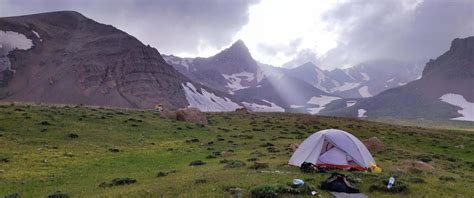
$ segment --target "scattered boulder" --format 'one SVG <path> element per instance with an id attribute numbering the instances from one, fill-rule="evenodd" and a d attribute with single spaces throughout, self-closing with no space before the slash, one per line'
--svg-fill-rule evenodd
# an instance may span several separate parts
<path id="1" fill-rule="evenodd" d="M 171 119 L 175 120 L 182 121 L 190 122 L 203 125 L 208 125 L 208 121 L 206 117 L 199 109 L 195 108 L 185 108 L 175 111 L 165 111 L 160 113 L 160 116 Z"/>
<path id="2" fill-rule="evenodd" d="M 460 144 L 462 145 L 456 145 L 455 148 L 460 149 L 464 149 L 464 145 Z"/>
<path id="3" fill-rule="evenodd" d="M 366 146 L 369 151 L 374 152 L 383 151 L 386 147 L 384 143 L 379 139 L 376 137 L 371 137 L 373 138 L 366 139 L 362 141 L 365 146 Z"/>

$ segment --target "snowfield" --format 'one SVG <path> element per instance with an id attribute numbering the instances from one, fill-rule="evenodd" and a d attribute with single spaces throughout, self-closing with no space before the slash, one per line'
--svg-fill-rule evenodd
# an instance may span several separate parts
<path id="1" fill-rule="evenodd" d="M 451 118 L 451 120 L 453 120 L 474 121 L 474 103 L 467 101 L 462 95 L 449 93 L 440 97 L 441 101 L 458 107 L 462 109 L 458 110 L 458 111 L 462 116 L 455 118 Z"/>
<path id="2" fill-rule="evenodd" d="M 285 112 L 285 109 L 273 103 L 266 100 L 261 100 L 264 102 L 270 104 L 270 106 L 257 104 L 253 103 L 242 102 L 243 105 L 248 109 L 255 112 Z"/>
<path id="3" fill-rule="evenodd" d="M 233 75 L 222 74 L 222 75 L 228 82 L 229 83 L 225 86 L 227 87 L 231 90 L 228 92 L 232 95 L 234 91 L 242 89 L 249 88 L 248 86 L 243 86 L 242 83 L 243 80 L 250 82 L 254 80 L 255 79 L 255 75 L 253 73 L 247 72 L 240 72 L 242 73 L 231 74 Z"/>
<path id="4" fill-rule="evenodd" d="M 18 49 L 21 50 L 26 50 L 30 49 L 33 45 L 33 42 L 24 35 L 16 32 L 10 31 L 4 31 L 0 30 L 0 44 L 5 50 L 6 48 L 7 53 L 12 50 Z"/>
<path id="5" fill-rule="evenodd" d="M 189 104 L 188 108 L 189 107 L 194 107 L 206 112 L 215 112 L 230 111 L 234 111 L 241 106 L 227 98 L 222 98 L 217 96 L 213 93 L 211 93 L 204 89 L 201 89 L 202 94 L 199 93 L 192 83 L 187 82 L 186 85 L 182 84 L 183 90 L 184 88 L 186 98 Z"/>
<path id="6" fill-rule="evenodd" d="M 363 118 L 367 117 L 366 112 L 368 112 L 364 109 L 358 109 L 358 116 L 359 118 Z"/>
<path id="7" fill-rule="evenodd" d="M 326 107 L 324 106 L 335 100 L 340 99 L 339 97 L 329 96 L 323 95 L 321 96 L 315 96 L 310 99 L 307 103 L 310 104 L 318 105 L 320 107 L 310 108 L 307 109 L 310 114 L 316 114 L 320 112 L 320 111 Z"/>
<path id="8" fill-rule="evenodd" d="M 361 97 L 365 98 L 367 97 L 371 97 L 372 95 L 370 94 L 367 86 L 364 86 L 360 88 L 359 89 L 358 91 L 361 96 Z"/>

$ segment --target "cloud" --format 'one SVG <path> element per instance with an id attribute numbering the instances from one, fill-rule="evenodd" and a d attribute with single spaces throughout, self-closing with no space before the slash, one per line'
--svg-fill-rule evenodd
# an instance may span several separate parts
<path id="1" fill-rule="evenodd" d="M 474 13 L 474 0 L 455 0 L 451 1 L 435 0 L 350 0 L 318 1 L 307 0 L 279 1 L 263 0 L 261 4 L 251 7 L 250 12 L 250 22 L 236 35 L 243 38 L 255 58 L 262 62 L 272 64 L 277 66 L 304 63 L 310 61 L 324 68 L 348 67 L 367 61 L 379 59 L 392 59 L 413 62 L 422 62 L 440 55 L 449 48 L 450 43 L 454 38 L 474 35 L 474 25 L 472 21 Z"/>
<path id="2" fill-rule="evenodd" d="M 76 10 L 97 21 L 115 26 L 138 38 L 143 42 L 157 48 L 161 53 L 185 56 L 209 56 L 228 46 L 238 39 L 243 39 L 254 58 L 263 63 L 280 66 L 286 63 L 297 64 L 310 61 L 323 68 L 347 67 L 371 60 L 382 59 L 423 62 L 440 55 L 449 48 L 450 43 L 454 38 L 474 35 L 474 1 L 470 0 L 327 0 L 321 1 L 307 0 L 198 0 L 46 0 L 0 0 L 0 16 L 18 15 L 61 10 Z"/>
<path id="3" fill-rule="evenodd" d="M 157 48 L 160 52 L 169 54 L 210 55 L 233 41 L 234 34 L 244 25 L 248 23 L 248 7 L 258 2 L 254 0 L 230 0 L 226 1 L 216 0 L 201 0 L 197 1 L 189 0 L 95 0 L 30 0 L 26 1 L 10 0 L 0 0 L 0 16 L 10 16 L 62 10 L 75 10 L 99 22 L 113 25 L 136 37 L 143 42 Z"/>
<path id="4" fill-rule="evenodd" d="M 320 58 L 327 67 L 338 67 L 346 65 L 352 65 L 362 62 L 375 59 L 394 59 L 404 61 L 425 61 L 431 58 L 436 58 L 449 48 L 450 43 L 454 38 L 474 35 L 474 23 L 470 20 L 474 18 L 474 2 L 470 0 L 445 1 L 439 0 L 411 1 L 387 0 L 383 1 L 377 0 L 361 0 L 342 4 L 332 9 L 325 15 L 325 19 L 339 29 L 338 46 Z"/>

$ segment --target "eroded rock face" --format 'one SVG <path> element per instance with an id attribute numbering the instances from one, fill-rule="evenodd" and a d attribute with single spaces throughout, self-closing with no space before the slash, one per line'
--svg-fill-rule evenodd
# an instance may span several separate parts
<path id="1" fill-rule="evenodd" d="M 18 71 L 14 74 L 10 72 L 0 72 L 0 93 L 9 93 L 2 98 L 8 100 L 32 102 L 76 104 L 140 108 L 151 108 L 158 103 L 169 109 L 176 109 L 188 106 L 181 84 L 189 81 L 165 62 L 158 51 L 150 46 L 146 46 L 132 36 L 109 25 L 101 24 L 87 18 L 76 12 L 54 12 L 49 13 L 16 17 L 0 18 L 0 29 L 4 31 L 12 31 L 21 33 L 33 41 L 34 46 L 28 50 L 15 50 L 10 52 L 11 69 Z"/>

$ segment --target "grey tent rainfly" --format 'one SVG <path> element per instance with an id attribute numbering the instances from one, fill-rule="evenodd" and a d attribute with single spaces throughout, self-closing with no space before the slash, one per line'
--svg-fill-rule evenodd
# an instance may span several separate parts
<path id="1" fill-rule="evenodd" d="M 300 167 L 304 162 L 308 162 L 314 164 L 319 167 L 326 168 L 347 169 L 366 170 L 379 169 L 376 164 L 370 152 L 360 140 L 350 133 L 341 130 L 333 129 L 327 129 L 315 133 L 310 136 L 301 143 L 290 159 L 288 164 Z"/>

